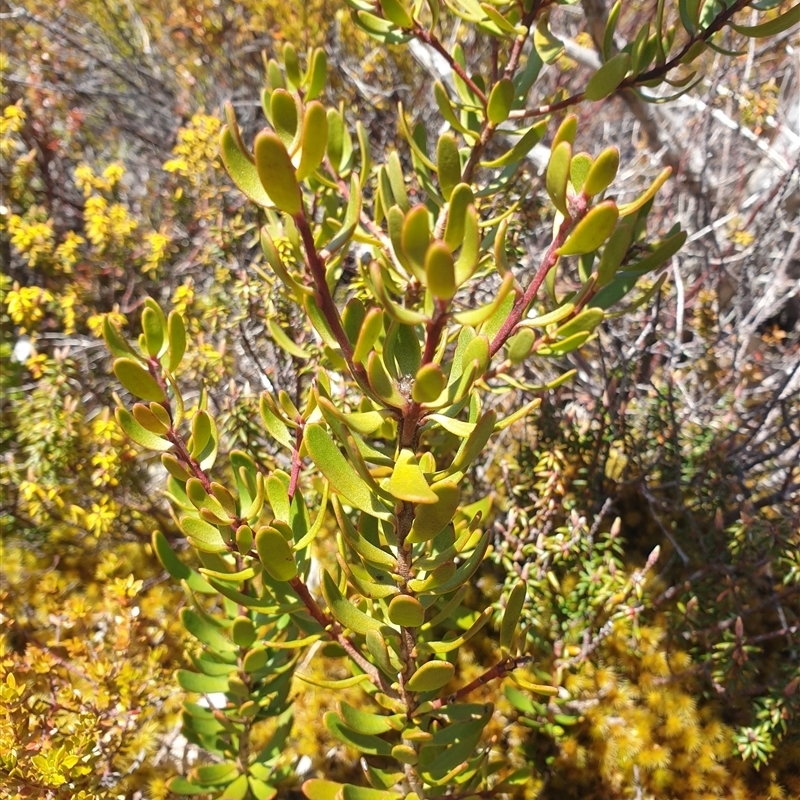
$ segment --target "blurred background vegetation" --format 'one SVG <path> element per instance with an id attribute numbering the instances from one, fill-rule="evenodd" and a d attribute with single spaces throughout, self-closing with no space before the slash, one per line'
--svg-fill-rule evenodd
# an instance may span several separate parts
<path id="1" fill-rule="evenodd" d="M 258 429 L 258 391 L 270 385 L 296 396 L 311 378 L 303 362 L 271 344 L 266 321 L 298 325 L 264 271 L 257 243 L 258 217 L 229 185 L 216 156 L 223 103 L 230 99 L 248 136 L 258 129 L 264 62 L 287 42 L 327 48 L 333 97 L 368 128 L 375 149 L 395 143 L 397 102 L 430 124 L 431 68 L 405 52 L 366 41 L 334 0 L 189 1 L 117 0 L 0 1 L 0 187 L 0 452 L 2 573 L 0 583 L 0 798 L 167 798 L 167 778 L 192 766 L 198 754 L 180 735 L 180 700 L 173 674 L 187 659 L 178 611 L 186 600 L 155 559 L 148 540 L 158 528 L 180 549 L 180 534 L 153 486 L 156 465 L 137 458 L 109 415 L 114 383 L 99 332 L 107 313 L 132 336 L 146 295 L 186 314 L 193 343 L 183 385 L 204 383 L 229 443 L 267 464 L 274 458 Z M 800 200 L 800 35 L 790 30 L 732 60 L 708 53 L 703 82 L 677 104 L 646 106 L 625 95 L 597 110 L 579 106 L 580 128 L 596 144 L 616 143 L 638 174 L 651 176 L 667 162 L 679 172 L 661 194 L 663 230 L 679 219 L 690 236 L 655 301 L 621 323 L 606 324 L 596 345 L 572 357 L 578 380 L 547 395 L 538 417 L 504 432 L 472 480 L 492 494 L 495 543 L 475 588 L 475 608 L 522 575 L 532 594 L 530 647 L 545 682 L 561 674 L 569 696 L 538 704 L 511 688 L 501 697 L 496 746 L 532 775 L 519 795 L 534 798 L 796 798 L 800 796 Z M 352 753 L 325 737 L 317 721 L 329 700 L 305 686 L 297 701 L 290 749 L 302 758 L 280 792 L 287 798 L 318 768 L 355 775 Z M 553 22 L 570 42 L 548 88 L 580 86 L 603 4 L 589 1 L 553 9 Z M 514 233 L 521 259 L 534 258 L 548 229 L 540 209 L 531 201 L 526 226 Z M 534 164 L 509 190 L 509 202 L 526 198 L 541 179 Z M 471 652 L 475 676 L 495 658 L 491 635 Z M 648 2 L 624 6 L 620 30 L 651 10 Z M 555 377 L 530 370 L 529 384 Z"/>

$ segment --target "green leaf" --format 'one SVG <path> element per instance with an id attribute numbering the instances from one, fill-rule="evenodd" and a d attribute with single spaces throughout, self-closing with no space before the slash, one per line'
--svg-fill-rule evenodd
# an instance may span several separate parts
<path id="1" fill-rule="evenodd" d="M 284 46 L 283 53 L 283 58 L 287 79 L 290 85 L 293 89 L 297 89 L 301 85 L 302 81 L 297 51 L 291 43 L 287 42 Z"/>
<path id="2" fill-rule="evenodd" d="M 415 504 L 428 504 L 437 503 L 439 498 L 431 489 L 426 481 L 413 452 L 409 449 L 402 449 L 398 457 L 388 485 L 389 492 L 399 500 Z"/>
<path id="3" fill-rule="evenodd" d="M 678 252 L 686 241 L 688 235 L 686 231 L 679 231 L 658 244 L 654 250 L 638 261 L 631 263 L 626 266 L 627 271 L 637 276 L 641 276 L 658 268 L 664 264 Z"/>
<path id="4" fill-rule="evenodd" d="M 526 130 L 521 137 L 513 147 L 503 155 L 496 159 L 489 161 L 481 162 L 482 167 L 491 169 L 498 168 L 502 168 L 520 161 L 528 155 L 533 148 L 543 137 L 547 128 L 547 120 L 542 120 Z"/>
<path id="5" fill-rule="evenodd" d="M 302 793 L 310 800 L 339 800 L 339 792 L 344 788 L 342 784 L 327 780 L 319 779 L 309 779 L 304 782 L 302 786 Z"/>
<path id="6" fill-rule="evenodd" d="M 553 150 L 563 141 L 567 141 L 573 146 L 577 132 L 577 116 L 574 114 L 568 114 L 561 123 L 554 137 L 551 147 Z"/>
<path id="7" fill-rule="evenodd" d="M 167 333 L 169 345 L 169 359 L 167 365 L 168 372 L 174 372 L 179 365 L 184 355 L 186 348 L 186 330 L 184 321 L 182 315 L 178 312 L 174 310 L 170 312 L 168 319 Z"/>
<path id="8" fill-rule="evenodd" d="M 353 359 L 354 363 L 363 363 L 372 351 L 374 346 L 383 330 L 384 323 L 382 310 L 378 308 L 372 308 L 367 312 L 360 330 L 353 352 Z"/>
<path id="9" fill-rule="evenodd" d="M 527 34 L 524 26 L 519 26 L 515 27 L 506 16 L 502 14 L 489 3 L 481 2 L 480 8 L 488 18 L 493 25 L 483 23 L 480 28 L 488 31 L 493 35 L 500 35 L 508 38 Z"/>
<path id="10" fill-rule="evenodd" d="M 217 527 L 195 517 L 185 516 L 180 519 L 179 524 L 194 548 L 202 552 L 211 553 L 229 552 L 228 545 Z"/>
<path id="11" fill-rule="evenodd" d="M 476 138 L 474 133 L 468 129 L 461 123 L 452 106 L 446 89 L 440 81 L 434 82 L 434 98 L 436 102 L 440 113 L 444 119 L 452 128 L 460 133 L 473 139 Z M 427 159 L 427 156 L 423 153 L 423 163 L 430 169 L 435 169 L 435 165 Z"/>
<path id="12" fill-rule="evenodd" d="M 407 688 L 413 692 L 428 692 L 440 690 L 451 680 L 455 672 L 455 666 L 447 661 L 435 659 L 422 665 L 411 677 L 407 683 Z"/>
<path id="13" fill-rule="evenodd" d="M 497 125 L 503 122 L 507 119 L 512 108 L 515 96 L 514 84 L 509 78 L 503 78 L 494 85 L 490 94 L 487 105 L 487 117 L 492 124 Z"/>
<path id="14" fill-rule="evenodd" d="M 201 409 L 195 413 L 192 422 L 191 454 L 199 463 L 201 468 L 208 469 L 214 464 L 218 450 L 219 437 L 215 421 L 206 411 Z"/>
<path id="15" fill-rule="evenodd" d="M 136 358 L 141 358 L 135 352 L 113 324 L 108 314 L 103 316 L 103 336 L 107 346 L 113 355 L 117 357 L 126 357 L 133 356 Z"/>
<path id="16" fill-rule="evenodd" d="M 209 676 L 187 670 L 179 669 L 177 672 L 177 680 L 179 685 L 184 691 L 200 693 L 224 693 L 228 691 L 228 681 L 226 676 Z"/>
<path id="17" fill-rule="evenodd" d="M 414 521 L 406 540 L 410 543 L 417 543 L 427 541 L 433 538 L 449 525 L 458 508 L 461 495 L 461 491 L 457 483 L 450 481 L 441 481 L 430 488 L 439 501 L 432 504 L 417 506 Z"/>
<path id="18" fill-rule="evenodd" d="M 172 777 L 168 782 L 168 790 L 174 794 L 191 796 L 201 794 L 206 794 L 210 791 L 214 791 L 212 787 L 193 783 L 181 776 Z"/>
<path id="19" fill-rule="evenodd" d="M 593 308 L 586 308 L 573 318 L 556 330 L 555 335 L 560 338 L 567 338 L 578 332 L 591 332 L 604 320 L 604 313 L 601 309 Z"/>
<path id="20" fill-rule="evenodd" d="M 460 588 L 474 575 L 481 563 L 485 555 L 489 542 L 489 533 L 486 531 L 480 539 L 474 551 L 469 557 L 456 571 L 451 577 L 435 587 L 431 589 L 431 593 L 438 595 L 447 594 Z M 472 538 L 472 534 L 467 530 L 464 535 L 467 539 Z"/>
<path id="21" fill-rule="evenodd" d="M 329 434 L 321 424 L 310 424 L 305 427 L 303 440 L 313 461 L 328 481 L 333 489 L 351 505 L 373 516 L 387 520 L 391 518 L 391 512 L 373 492 L 369 485 L 362 479 L 344 457 Z"/>
<path id="22" fill-rule="evenodd" d="M 324 49 L 318 47 L 313 51 L 306 79 L 308 83 L 308 87 L 304 98 L 308 101 L 316 99 L 324 90 L 327 79 L 327 59 Z"/>
<path id="23" fill-rule="evenodd" d="M 145 343 L 148 355 L 154 358 L 158 358 L 163 354 L 166 341 L 166 332 L 162 322 L 162 315 L 158 313 L 153 309 L 149 307 L 145 307 L 141 316 L 141 320 Z"/>
<path id="24" fill-rule="evenodd" d="M 447 378 L 438 364 L 434 363 L 429 363 L 424 365 L 417 371 L 412 388 L 412 398 L 415 402 L 423 404 L 435 401 L 447 385 Z"/>
<path id="25" fill-rule="evenodd" d="M 317 101 L 312 101 L 306 107 L 303 124 L 301 143 L 301 157 L 296 174 L 297 180 L 303 180 L 310 176 L 321 164 L 326 152 L 328 137 L 328 123 L 326 110 L 322 104 Z"/>
<path id="26" fill-rule="evenodd" d="M 797 4 L 788 10 L 785 14 L 755 26 L 747 26 L 737 25 L 729 22 L 728 24 L 732 29 L 741 34 L 751 38 L 762 38 L 775 36 L 787 30 L 791 27 L 800 23 L 800 4 Z"/>
<path id="27" fill-rule="evenodd" d="M 602 151 L 592 165 L 583 185 L 583 193 L 590 197 L 605 191 L 615 178 L 618 171 L 620 160 L 618 147 L 609 147 Z"/>
<path id="28" fill-rule="evenodd" d="M 262 420 L 267 431 L 274 440 L 288 449 L 293 451 L 295 444 L 294 438 L 267 393 L 263 391 L 260 401 L 260 411 Z"/>
<path id="29" fill-rule="evenodd" d="M 408 595 L 398 595 L 393 598 L 389 604 L 388 609 L 388 617 L 391 622 L 402 627 L 416 628 L 421 626 L 424 622 L 425 618 L 425 610 L 421 603 L 413 597 Z"/>
<path id="30" fill-rule="evenodd" d="M 267 318 L 267 326 L 273 341 L 282 348 L 286 352 L 293 357 L 301 359 L 306 359 L 310 357 L 311 353 L 301 347 L 292 340 L 286 332 L 277 322 L 273 317 Z"/>
<path id="31" fill-rule="evenodd" d="M 195 571 L 181 561 L 175 553 L 163 533 L 157 530 L 153 533 L 151 541 L 153 549 L 165 570 L 177 581 L 186 581 L 187 586 L 194 592 L 205 594 L 216 594 L 215 590 Z"/>
<path id="32" fill-rule="evenodd" d="M 477 211 L 474 205 L 470 203 L 467 207 L 464 217 L 464 234 L 459 255 L 455 264 L 455 282 L 459 287 L 472 277 L 479 263 L 481 238 Z"/>
<path id="33" fill-rule="evenodd" d="M 345 724 L 350 728 L 358 733 L 369 735 L 380 735 L 395 729 L 396 723 L 388 716 L 369 713 L 356 708 L 343 701 L 339 701 L 339 713 Z"/>
<path id="34" fill-rule="evenodd" d="M 563 42 L 553 35 L 549 28 L 550 9 L 546 9 L 538 18 L 533 38 L 535 50 L 544 62 L 549 65 L 553 64 L 562 54 L 564 50 L 564 46 Z"/>
<path id="35" fill-rule="evenodd" d="M 633 202 L 619 206 L 619 217 L 625 217 L 639 210 L 648 202 L 652 199 L 670 175 L 672 171 L 672 167 L 666 167 L 657 177 L 648 189 Z"/>
<path id="36" fill-rule="evenodd" d="M 342 788 L 341 796 L 342 800 L 399 800 L 408 799 L 411 795 L 404 795 L 394 792 L 364 787 L 359 787 L 349 784 L 345 784 Z"/>
<path id="37" fill-rule="evenodd" d="M 293 216 L 302 212 L 302 201 L 300 189 L 290 157 L 280 138 L 272 132 L 263 131 L 257 135 L 255 142 L 255 156 L 259 179 L 266 192 L 274 204 L 282 211 Z"/>
<path id="38" fill-rule="evenodd" d="M 382 623 L 364 613 L 345 597 L 341 593 L 338 586 L 328 571 L 323 568 L 321 588 L 323 595 L 333 617 L 343 626 L 357 633 L 364 635 L 370 630 L 378 631 L 382 627 Z"/>
<path id="39" fill-rule="evenodd" d="M 358 532 L 343 512 L 341 505 L 335 496 L 332 500 L 339 528 L 348 545 L 367 563 L 382 569 L 393 571 L 396 567 L 396 562 L 393 556 L 370 542 Z"/>
<path id="40" fill-rule="evenodd" d="M 379 0 L 381 8 L 387 20 L 401 28 L 410 29 L 414 27 L 413 21 L 408 12 L 399 0 Z"/>
<path id="41" fill-rule="evenodd" d="M 467 631 L 460 635 L 443 641 L 430 641 L 426 640 L 418 645 L 419 649 L 423 652 L 430 652 L 440 655 L 456 650 L 479 633 L 492 617 L 493 611 L 490 607 L 481 612 Z"/>
<path id="42" fill-rule="evenodd" d="M 504 276 L 502 281 L 496 292 L 494 299 L 489 303 L 485 305 L 463 311 L 457 312 L 453 314 L 453 319 L 463 326 L 476 327 L 481 325 L 490 320 L 493 316 L 504 303 L 507 296 L 513 287 L 515 281 L 513 273 L 509 272 Z"/>
<path id="43" fill-rule="evenodd" d="M 252 774 L 247 777 L 250 791 L 256 800 L 273 800 L 277 795 L 277 789 L 271 786 L 267 783 L 255 777 Z M 252 773 L 252 764 L 250 770 Z"/>
<path id="44" fill-rule="evenodd" d="M 569 235 L 564 245 L 557 250 L 559 256 L 579 255 L 592 252 L 598 248 L 608 239 L 617 223 L 620 213 L 614 201 L 609 200 L 592 207 L 586 215 L 577 224 Z"/>
<path id="45" fill-rule="evenodd" d="M 337 739 L 347 745 L 354 748 L 360 753 L 367 755 L 386 756 L 391 756 L 391 745 L 379 737 L 362 734 L 352 730 L 345 725 L 336 712 L 326 712 L 323 722 L 328 731 Z"/>
<path id="46" fill-rule="evenodd" d="M 445 200 L 449 200 L 454 189 L 461 181 L 461 161 L 457 143 L 454 135 L 445 133 L 439 137 L 437 145 L 437 169 L 439 184 Z"/>
<path id="47" fill-rule="evenodd" d="M 120 427 L 129 438 L 137 444 L 150 450 L 159 451 L 166 451 L 172 448 L 173 444 L 165 438 L 159 436 L 143 427 L 133 416 L 130 412 L 123 408 L 119 408 L 115 410 L 115 415 L 117 422 Z"/>
<path id="48" fill-rule="evenodd" d="M 275 528 L 267 526 L 261 528 L 256 532 L 255 541 L 257 551 L 261 562 L 266 570 L 273 579 L 280 582 L 286 582 L 297 576 L 297 566 L 291 546 L 284 536 Z"/>
<path id="49" fill-rule="evenodd" d="M 393 665 L 385 639 L 378 631 L 370 630 L 365 636 L 367 648 L 375 663 L 383 673 L 394 680 L 397 676 L 400 669 L 400 664 Z"/>
<path id="50" fill-rule="evenodd" d="M 398 761 L 402 764 L 408 764 L 413 765 L 418 762 L 418 753 L 412 746 L 404 744 L 398 744 L 393 746 L 392 751 L 392 758 Z"/>
<path id="51" fill-rule="evenodd" d="M 537 351 L 538 355 L 553 357 L 560 357 L 579 348 L 588 341 L 592 334 L 584 331 L 575 334 L 567 338 L 549 345 L 540 347 Z"/>
<path id="52" fill-rule="evenodd" d="M 447 471 L 450 474 L 459 471 L 464 471 L 481 453 L 492 435 L 497 418 L 496 412 L 491 409 L 482 414 L 471 434 L 461 446 Z"/>
<path id="53" fill-rule="evenodd" d="M 588 153 L 580 152 L 573 156 L 570 165 L 570 181 L 576 193 L 580 192 L 591 167 L 593 162 L 591 157 Z"/>
<path id="54" fill-rule="evenodd" d="M 410 209 L 410 205 L 407 194 L 399 155 L 396 151 L 392 151 L 389 156 L 385 168 L 395 202 L 404 213 Z"/>
<path id="55" fill-rule="evenodd" d="M 231 629 L 231 636 L 235 644 L 241 648 L 249 648 L 255 641 L 257 637 L 255 626 L 249 618 L 242 616 L 238 616 L 233 622 Z"/>
<path id="56" fill-rule="evenodd" d="M 528 328 L 521 328 L 520 331 L 508 340 L 507 351 L 507 357 L 512 364 L 518 364 L 524 361 L 530 354 L 536 339 L 535 334 Z"/>
<path id="57" fill-rule="evenodd" d="M 526 586 L 525 582 L 520 580 L 516 583 L 508 597 L 502 618 L 500 634 L 500 646 L 505 650 L 510 649 L 517 626 L 519 621 L 526 596 Z"/>
<path id="58" fill-rule="evenodd" d="M 625 78 L 631 66 L 631 58 L 629 53 L 620 52 L 600 67 L 590 79 L 584 91 L 584 98 L 590 101 L 598 101 L 607 97 L 615 91 Z"/>
<path id="59" fill-rule="evenodd" d="M 572 156 L 572 144 L 567 141 L 562 141 L 552 149 L 546 173 L 546 188 L 551 201 L 562 214 L 568 214 L 566 198 L 567 185 L 570 175 L 570 167 Z"/>
<path id="60" fill-rule="evenodd" d="M 237 188 L 251 201 L 263 207 L 274 208 L 274 203 L 264 189 L 254 162 L 249 159 L 242 153 L 228 127 L 224 125 L 220 136 L 220 154 L 226 171 Z"/>
<path id="61" fill-rule="evenodd" d="M 630 244 L 633 230 L 629 224 L 619 224 L 611 236 L 604 249 L 596 269 L 596 288 L 600 289 L 610 283 L 620 266 L 626 254 Z"/>
<path id="62" fill-rule="evenodd" d="M 614 35 L 619 17 L 620 13 L 622 0 L 617 0 L 609 12 L 608 17 L 604 31 L 601 50 L 604 62 L 611 58 L 614 44 Z"/>
<path id="63" fill-rule="evenodd" d="M 164 402 L 166 398 L 163 390 L 156 379 L 137 361 L 126 357 L 115 359 L 113 367 L 114 373 L 122 385 L 133 395 L 145 400 L 155 402 Z"/>
<path id="64" fill-rule="evenodd" d="M 270 121 L 278 137 L 287 150 L 294 151 L 298 134 L 298 129 L 300 112 L 299 105 L 294 96 L 284 89 L 278 88 L 270 95 Z"/>
<path id="65" fill-rule="evenodd" d="M 392 406 L 396 408 L 400 408 L 404 405 L 404 401 L 387 370 L 381 357 L 377 352 L 371 352 L 367 361 L 367 372 L 370 385 L 373 390 L 388 406 Z"/>
<path id="66" fill-rule="evenodd" d="M 180 612 L 181 622 L 188 632 L 196 639 L 218 653 L 236 652 L 238 647 L 222 633 L 220 629 L 195 612 L 192 608 L 184 607 Z"/>
<path id="67" fill-rule="evenodd" d="M 425 268 L 427 285 L 434 297 L 439 300 L 447 302 L 456 294 L 457 289 L 454 270 L 454 259 L 448 246 L 442 242 L 433 242 L 428 248 L 425 260 Z"/>
<path id="68" fill-rule="evenodd" d="M 450 197 L 444 236 L 444 241 L 452 252 L 463 244 L 465 234 L 466 216 L 469 206 L 474 204 L 474 195 L 471 188 L 466 184 L 460 183 L 453 190 Z"/>
<path id="69" fill-rule="evenodd" d="M 417 205 L 406 214 L 401 235 L 402 248 L 416 278 L 422 282 L 425 278 L 425 259 L 431 239 L 428 211 L 424 205 Z"/>

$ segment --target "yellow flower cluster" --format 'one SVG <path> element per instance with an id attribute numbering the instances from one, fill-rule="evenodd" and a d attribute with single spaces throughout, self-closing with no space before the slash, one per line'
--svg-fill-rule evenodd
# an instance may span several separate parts
<path id="1" fill-rule="evenodd" d="M 8 230 L 10 234 L 12 247 L 25 257 L 29 266 L 34 267 L 41 264 L 52 256 L 55 236 L 51 219 L 47 219 L 41 208 L 33 206 L 24 217 L 16 214 L 11 215 L 8 222 Z"/>
<path id="2" fill-rule="evenodd" d="M 75 170 L 75 180 L 77 187 L 83 191 L 85 197 L 89 197 L 94 191 L 107 193 L 114 190 L 124 175 L 125 171 L 123 165 L 118 162 L 114 162 L 105 168 L 99 176 L 94 171 L 88 164 L 80 164 Z"/>
<path id="3" fill-rule="evenodd" d="M 6 158 L 13 152 L 16 147 L 16 143 L 13 135 L 19 132 L 23 127 L 26 117 L 25 113 L 21 107 L 20 103 L 6 106 L 0 119 L 0 156 Z"/>
<path id="4" fill-rule="evenodd" d="M 127 209 L 120 203 L 109 203 L 102 195 L 92 195 L 86 200 L 84 214 L 87 237 L 98 251 L 103 252 L 111 246 L 121 246 L 136 229 L 138 225 L 137 221 L 131 217 Z"/>
<path id="5" fill-rule="evenodd" d="M 12 320 L 20 329 L 24 333 L 34 330 L 43 317 L 46 305 L 54 300 L 53 295 L 47 290 L 36 286 L 22 287 L 16 282 L 6 298 L 7 311 Z"/>
<path id="6" fill-rule="evenodd" d="M 101 313 L 90 316 L 87 320 L 87 326 L 92 335 L 99 339 L 103 337 L 104 318 L 107 316 L 112 325 L 123 331 L 128 322 L 126 316 L 119 311 L 119 306 L 115 304 L 114 309 L 106 314 Z"/>
<path id="7" fill-rule="evenodd" d="M 55 250 L 53 255 L 56 269 L 65 274 L 72 274 L 74 265 L 77 263 L 79 255 L 79 247 L 87 241 L 73 231 L 68 231 L 64 239 Z"/>
<path id="8" fill-rule="evenodd" d="M 147 250 L 144 263 L 141 270 L 153 279 L 156 275 L 161 265 L 169 255 L 171 242 L 171 238 L 163 232 L 152 231 L 144 236 L 147 247 Z"/>
<path id="9" fill-rule="evenodd" d="M 189 124 L 178 132 L 178 140 L 173 150 L 173 157 L 163 165 L 164 170 L 187 178 L 192 186 L 197 186 L 200 182 L 200 176 L 214 166 L 217 159 L 218 147 L 218 137 L 222 122 L 216 117 L 196 112 Z"/>

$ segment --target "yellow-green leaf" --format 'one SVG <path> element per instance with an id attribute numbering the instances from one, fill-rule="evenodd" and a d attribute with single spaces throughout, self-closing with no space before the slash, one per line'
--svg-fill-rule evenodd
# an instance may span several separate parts
<path id="1" fill-rule="evenodd" d="M 406 449 L 402 449 L 399 455 L 390 479 L 388 488 L 391 494 L 397 499 L 415 504 L 422 504 L 437 503 L 439 499 L 429 486 L 420 468 L 413 451 Z"/>
<path id="2" fill-rule="evenodd" d="M 302 200 L 299 186 L 289 154 L 280 138 L 272 132 L 262 131 L 255 139 L 255 158 L 259 178 L 264 189 L 274 205 L 287 214 L 296 215 L 302 211 Z"/>
<path id="3" fill-rule="evenodd" d="M 618 171 L 620 160 L 618 147 L 609 147 L 602 151 L 592 165 L 583 185 L 583 192 L 590 197 L 605 191 L 615 178 Z"/>
<path id="4" fill-rule="evenodd" d="M 454 189 L 461 181 L 461 162 L 457 143 L 453 135 L 446 133 L 439 137 L 437 145 L 437 169 L 439 184 L 445 200 L 449 200 Z"/>
<path id="5" fill-rule="evenodd" d="M 552 202 L 561 213 L 567 215 L 566 195 L 567 185 L 570 175 L 570 167 L 572 156 L 572 144 L 567 141 L 562 141 L 552 150 L 546 173 L 546 188 Z"/>
<path id="6" fill-rule="evenodd" d="M 598 101 L 605 98 L 614 92 L 626 77 L 631 65 L 630 53 L 621 52 L 602 65 L 590 79 L 584 91 L 584 98 L 590 101 Z"/>
<path id="7" fill-rule="evenodd" d="M 158 382 L 139 362 L 129 358 L 123 357 L 115 360 L 113 367 L 114 373 L 122 385 L 133 395 L 145 400 L 155 402 L 163 402 L 165 398 L 164 392 Z"/>
<path id="8" fill-rule="evenodd" d="M 263 207 L 271 208 L 275 205 L 266 192 L 260 180 L 255 164 L 242 153 L 228 127 L 224 126 L 220 135 L 220 152 L 223 163 L 228 174 L 235 185 L 249 200 Z"/>
<path id="9" fill-rule="evenodd" d="M 579 255 L 591 252 L 597 249 L 608 239 L 615 227 L 619 216 L 619 210 L 614 202 L 609 200 L 594 206 L 578 223 L 569 235 L 565 243 L 557 252 L 559 256 Z"/>
<path id="10" fill-rule="evenodd" d="M 372 630 L 378 631 L 382 626 L 381 622 L 369 616 L 359 609 L 348 599 L 342 594 L 333 578 L 327 570 L 323 568 L 321 587 L 323 595 L 333 617 L 344 627 L 363 635 Z"/>
<path id="11" fill-rule="evenodd" d="M 407 688 L 413 692 L 426 692 L 439 690 L 447 684 L 452 678 L 455 672 L 455 666 L 447 661 L 437 660 L 433 660 L 424 664 L 412 675 L 407 684 Z"/>
<path id="12" fill-rule="evenodd" d="M 371 515 L 383 519 L 390 519 L 392 513 L 373 492 L 370 487 L 347 461 L 329 434 L 321 424 L 310 424 L 305 427 L 303 440 L 313 461 L 335 491 L 343 497 L 350 505 Z"/>
<path id="13" fill-rule="evenodd" d="M 434 402 L 440 395 L 447 383 L 447 378 L 438 364 L 434 363 L 429 363 L 422 366 L 416 374 L 412 390 L 412 398 L 415 402 L 422 403 Z"/>
<path id="14" fill-rule="evenodd" d="M 421 603 L 415 598 L 408 595 L 398 595 L 393 598 L 388 607 L 388 615 L 391 622 L 402 627 L 409 627 L 416 628 L 424 624 L 425 610 Z"/>
<path id="15" fill-rule="evenodd" d="M 455 279 L 453 255 L 446 244 L 442 242 L 434 242 L 428 248 L 425 260 L 425 269 L 428 287 L 433 295 L 439 300 L 448 301 L 455 295 L 457 290 Z"/>
<path id="16" fill-rule="evenodd" d="M 282 582 L 288 581 L 297 576 L 297 567 L 291 546 L 280 532 L 273 527 L 267 526 L 258 530 L 255 537 L 256 548 L 263 566 L 272 578 Z"/>
<path id="17" fill-rule="evenodd" d="M 490 122 L 496 125 L 500 124 L 505 121 L 508 117 L 513 105 L 515 92 L 513 82 L 507 78 L 503 78 L 496 83 L 493 87 L 488 100 L 487 109 L 487 116 Z"/>
<path id="18" fill-rule="evenodd" d="M 450 481 L 443 481 L 433 485 L 431 489 L 437 498 L 437 503 L 422 505 L 417 507 L 414 520 L 406 541 L 412 543 L 417 543 L 427 541 L 433 538 L 449 525 L 458 508 L 461 495 L 461 491 L 457 483 Z"/>
<path id="19" fill-rule="evenodd" d="M 328 137 L 328 122 L 326 110 L 322 104 L 317 101 L 313 101 L 307 105 L 304 117 L 301 144 L 301 157 L 296 174 L 297 180 L 303 180 L 311 175 L 321 164 L 326 152 Z"/>

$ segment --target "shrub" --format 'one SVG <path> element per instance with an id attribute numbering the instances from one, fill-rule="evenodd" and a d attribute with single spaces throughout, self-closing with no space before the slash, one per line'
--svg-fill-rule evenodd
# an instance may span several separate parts
<path id="1" fill-rule="evenodd" d="M 493 521 L 496 493 L 484 490 L 491 439 L 537 411 L 541 394 L 571 379 L 571 371 L 534 385 L 526 368 L 591 346 L 601 325 L 648 302 L 664 284 L 663 267 L 687 239 L 679 227 L 653 230 L 654 197 L 671 173 L 668 167 L 628 202 L 622 202 L 617 147 L 577 151 L 581 132 L 575 114 L 549 124 L 562 110 L 634 91 L 649 100 L 663 83 L 688 91 L 692 65 L 729 36 L 759 37 L 781 33 L 797 20 L 798 6 L 780 14 L 775 3 L 759 25 L 738 25 L 733 18 L 747 3 L 664 5 L 619 48 L 615 36 L 621 5 L 614 6 L 598 39 L 602 63 L 573 90 L 539 94 L 544 64 L 563 64 L 564 46 L 549 25 L 553 10 L 547 4 L 416 4 L 351 2 L 357 27 L 388 46 L 422 41 L 444 59 L 451 73 L 432 90 L 447 131 L 437 135 L 401 107 L 397 115 L 403 148 L 376 162 L 366 127 L 323 103 L 327 59 L 320 48 L 303 57 L 288 43 L 280 60 L 269 60 L 262 104 L 269 125 L 248 147 L 230 105 L 220 139 L 221 157 L 234 183 L 264 214 L 260 240 L 273 294 L 265 321 L 272 340 L 294 370 L 273 370 L 258 404 L 262 425 L 235 448 L 226 441 L 204 389 L 196 401 L 181 385 L 180 369 L 187 347 L 187 321 L 147 299 L 137 348 L 129 345 L 109 318 L 103 327 L 118 380 L 137 402 L 116 412 L 120 427 L 140 446 L 160 453 L 177 524 L 197 555 L 199 567 L 180 561 L 162 531 L 153 536 L 153 549 L 189 598 L 180 619 L 197 644 L 192 669 L 178 671 L 180 687 L 207 699 L 183 704 L 184 735 L 213 758 L 170 783 L 172 792 L 269 799 L 294 779 L 291 731 L 294 680 L 348 695 L 323 717 L 328 734 L 359 754 L 369 787 L 358 786 L 353 768 L 306 781 L 302 790 L 309 799 L 510 795 L 531 786 L 531 764 L 503 752 L 498 684 L 529 726 L 562 741 L 553 770 L 587 758 L 585 745 L 563 736 L 577 709 L 604 745 L 590 760 L 612 791 L 719 793 L 725 789 L 723 729 L 696 712 L 691 695 L 659 688 L 670 672 L 661 629 L 636 624 L 647 573 L 659 558 L 655 549 L 641 570 L 626 573 L 617 558 L 618 523 L 607 532 L 573 513 L 527 565 L 524 525 L 516 555 L 508 552 Z M 517 180 L 552 127 L 541 195 L 552 233 L 534 269 L 520 270 L 531 208 Z M 548 604 L 564 619 L 557 658 L 548 672 L 538 659 Z M 560 656 L 588 656 L 593 625 L 616 670 L 593 664 L 574 677 Z M 493 553 L 503 589 L 476 599 L 472 585 Z M 604 710 L 581 712 L 586 693 L 604 695 L 629 729 L 611 724 Z M 575 548 L 583 573 L 560 575 L 553 565 Z M 556 451 L 542 454 L 548 469 L 559 460 Z M 672 661 L 686 668 L 691 660 L 679 652 Z M 452 33 L 468 44 L 447 46 Z"/>

